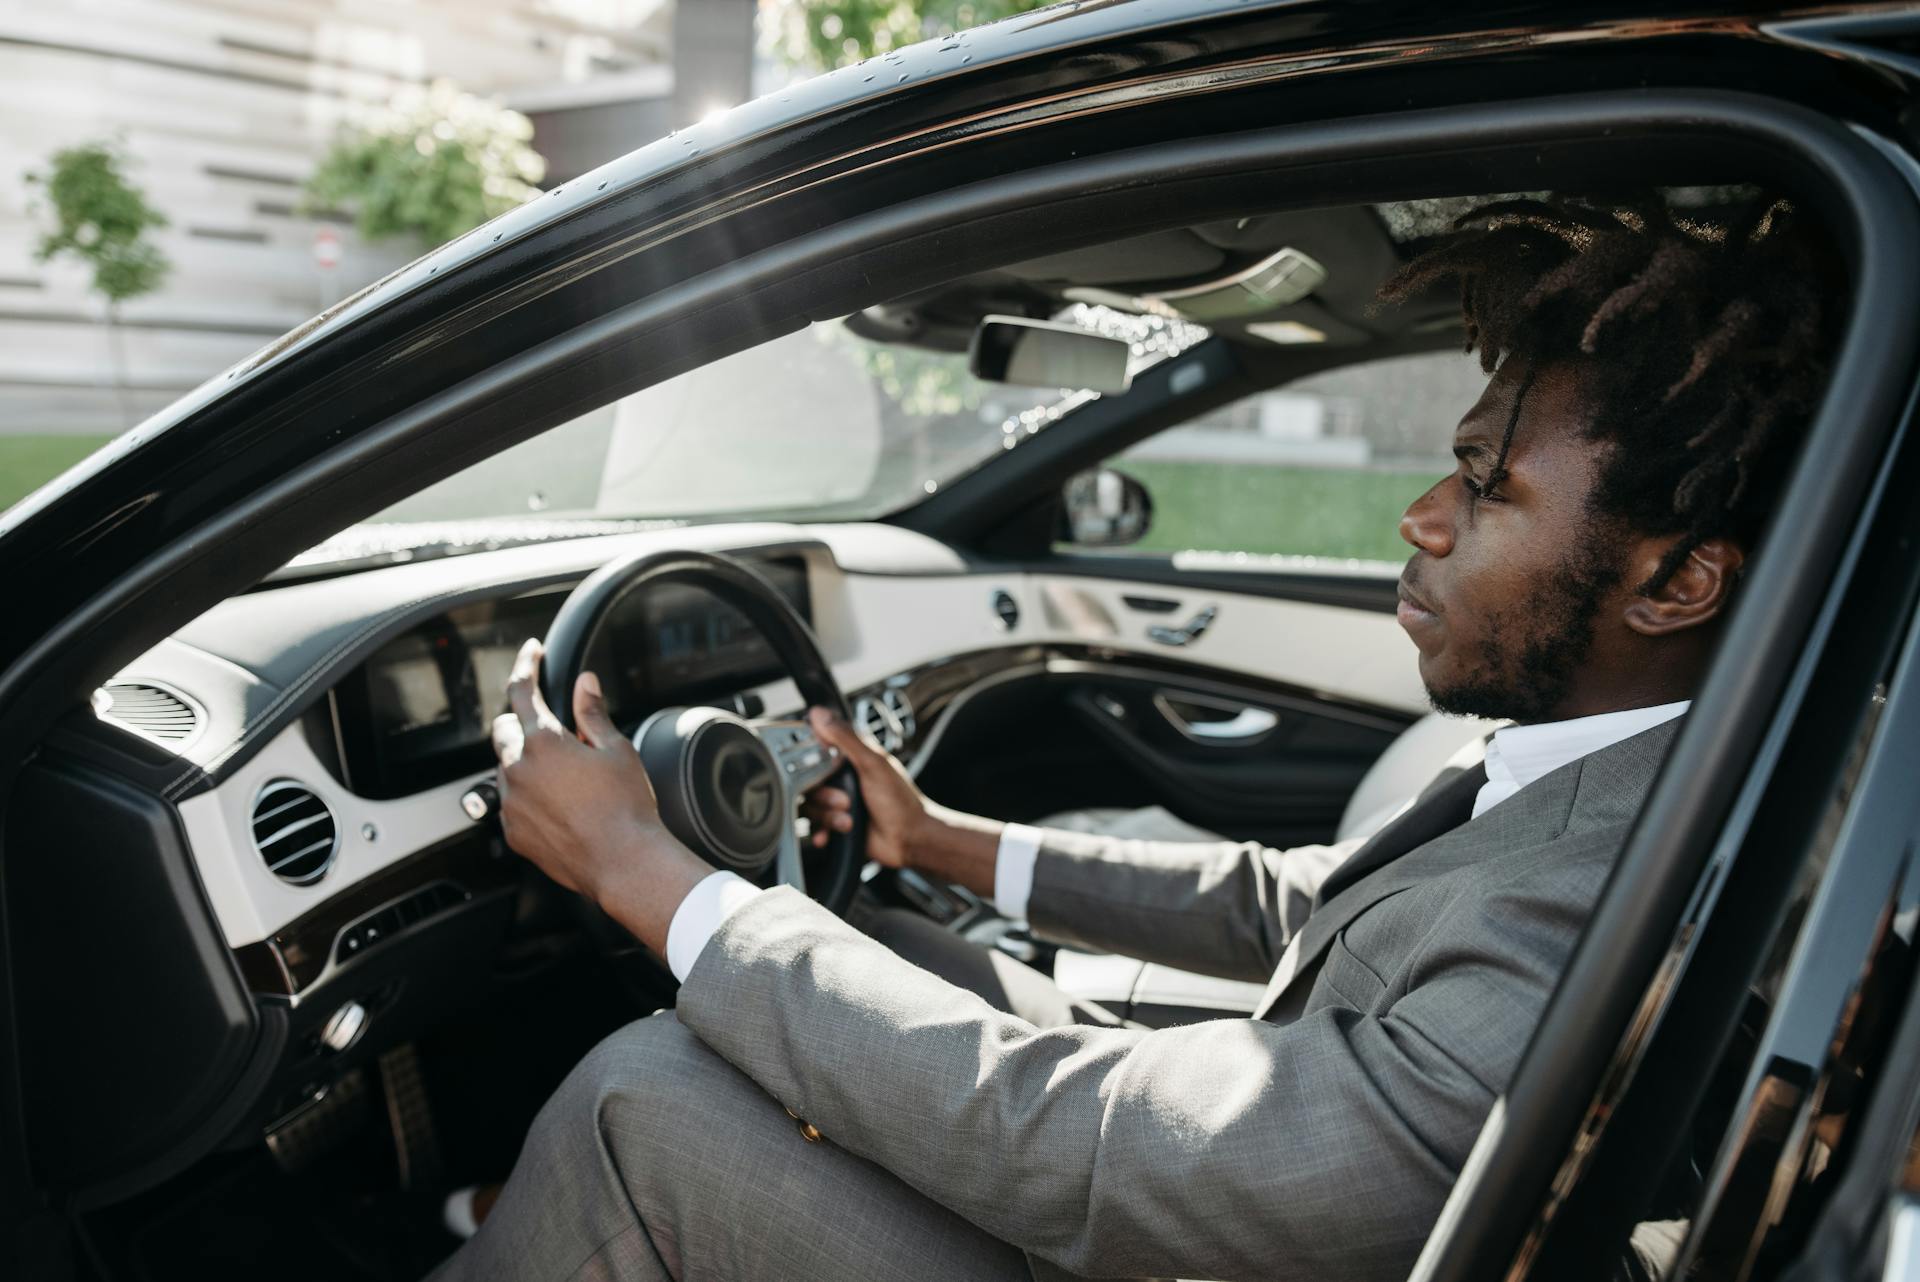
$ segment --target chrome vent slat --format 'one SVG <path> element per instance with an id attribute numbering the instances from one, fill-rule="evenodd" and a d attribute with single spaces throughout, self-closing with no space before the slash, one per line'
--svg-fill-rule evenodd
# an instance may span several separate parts
<path id="1" fill-rule="evenodd" d="M 281 828 L 270 836 L 263 838 L 256 836 L 256 842 L 263 848 L 274 846 L 286 838 L 317 823 L 331 821 L 331 815 L 324 812 L 312 815 Z"/>
<path id="2" fill-rule="evenodd" d="M 297 885 L 311 884 L 326 873 L 337 851 L 339 840 L 338 823 L 324 800 L 304 785 L 292 780 L 282 779 L 269 782 L 256 793 L 250 819 L 254 847 L 272 873 L 284 880 Z"/>
<path id="3" fill-rule="evenodd" d="M 903 742 L 912 739 L 916 726 L 912 705 L 904 690 L 897 688 L 890 688 L 881 696 L 881 702 L 893 715 L 898 727 L 898 732 Z"/>
<path id="4" fill-rule="evenodd" d="M 877 697 L 862 697 L 854 703 L 854 723 L 866 732 L 886 751 L 897 754 L 904 749 L 914 730 L 912 707 L 901 689 L 888 689 Z"/>
<path id="5" fill-rule="evenodd" d="M 119 682 L 107 685 L 96 692 L 94 705 L 99 716 L 149 738 L 171 745 L 183 744 L 194 737 L 202 726 L 199 709 L 171 690 L 145 683 Z"/>
<path id="6" fill-rule="evenodd" d="M 293 864 L 304 856 L 308 855 L 331 846 L 334 839 L 331 834 L 321 840 L 286 857 L 271 865 L 271 869 L 277 873 L 282 869 Z"/>
<path id="7" fill-rule="evenodd" d="M 290 801 L 263 812 L 256 812 L 253 818 L 255 829 L 269 820 L 287 812 L 312 803 L 317 800 L 307 795 L 302 795 Z"/>

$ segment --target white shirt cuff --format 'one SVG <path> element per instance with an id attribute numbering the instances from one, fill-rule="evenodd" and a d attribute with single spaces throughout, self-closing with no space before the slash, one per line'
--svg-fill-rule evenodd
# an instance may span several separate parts
<path id="1" fill-rule="evenodd" d="M 761 893 L 760 889 L 732 872 L 717 871 L 702 880 L 688 893 L 671 920 L 667 937 L 666 958 L 670 971 L 679 982 L 685 982 L 699 956 L 713 935 L 732 913 Z"/>
<path id="2" fill-rule="evenodd" d="M 1018 824 L 1007 824 L 998 843 L 994 877 L 994 901 L 996 909 L 1005 917 L 1016 921 L 1025 920 L 1031 895 L 1037 858 L 1043 834 L 1040 829 Z"/>

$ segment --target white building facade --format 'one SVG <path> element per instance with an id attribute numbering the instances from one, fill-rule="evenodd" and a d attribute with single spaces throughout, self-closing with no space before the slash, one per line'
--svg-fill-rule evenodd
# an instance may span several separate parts
<path id="1" fill-rule="evenodd" d="M 442 78 L 526 112 L 535 123 L 534 146 L 549 159 L 548 183 L 560 182 L 658 136 L 711 103 L 746 98 L 752 77 L 755 0 L 422 0 L 0 0 L 0 433 L 116 433 L 346 295 L 427 249 L 410 239 L 366 244 L 343 212 L 302 210 L 302 184 L 358 105 L 384 102 L 400 89 Z M 131 160 L 130 175 L 170 222 L 153 236 L 174 266 L 162 289 L 123 308 L 125 391 L 118 394 L 102 308 L 81 265 L 36 262 L 32 251 L 47 221 L 32 208 L 42 193 L 24 180 L 58 148 L 102 138 L 117 139 Z"/>

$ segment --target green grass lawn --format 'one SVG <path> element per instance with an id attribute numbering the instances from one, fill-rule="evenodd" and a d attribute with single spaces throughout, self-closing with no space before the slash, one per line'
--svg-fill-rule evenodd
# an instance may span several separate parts
<path id="1" fill-rule="evenodd" d="M 1280 466 L 1122 459 L 1116 467 L 1142 481 L 1154 501 L 1153 525 L 1137 547 L 1144 550 L 1175 551 L 1191 549 L 1403 561 L 1409 549 L 1396 532 L 1404 508 L 1436 480 L 1435 472 L 1356 471 Z"/>
<path id="2" fill-rule="evenodd" d="M 0 435 L 0 510 L 9 507 L 112 438 L 104 435 Z"/>

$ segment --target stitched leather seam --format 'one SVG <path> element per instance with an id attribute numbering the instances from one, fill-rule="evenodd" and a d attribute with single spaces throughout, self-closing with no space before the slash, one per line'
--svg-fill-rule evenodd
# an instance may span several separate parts
<path id="1" fill-rule="evenodd" d="M 330 674 L 333 666 L 342 656 L 397 619 L 425 605 L 462 596 L 467 590 L 452 592 L 437 592 L 409 600 L 382 613 L 347 636 L 311 665 L 305 673 L 247 721 L 229 744 L 199 768 L 209 777 L 217 774 L 221 766 L 249 742 L 254 730 L 277 717 L 286 706 L 304 695 L 317 682 Z M 178 784 L 170 786 L 164 795 L 170 800 L 176 800 Z"/>

